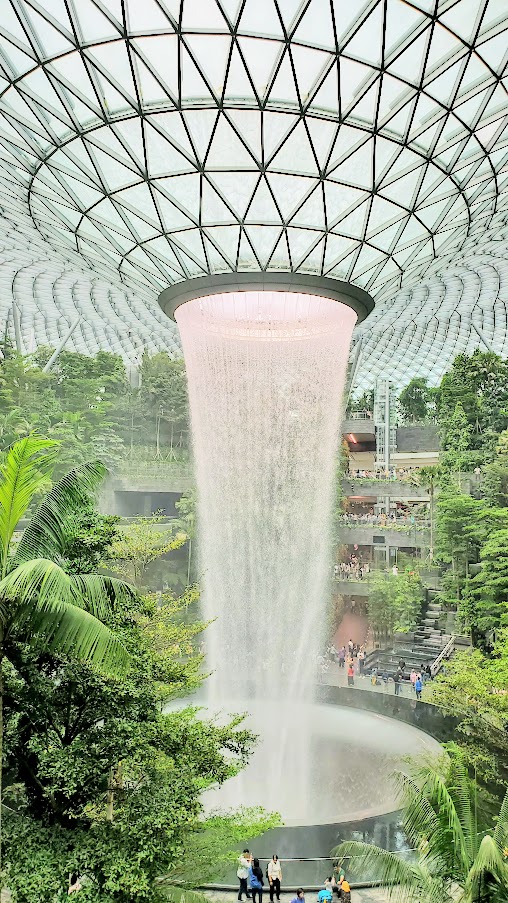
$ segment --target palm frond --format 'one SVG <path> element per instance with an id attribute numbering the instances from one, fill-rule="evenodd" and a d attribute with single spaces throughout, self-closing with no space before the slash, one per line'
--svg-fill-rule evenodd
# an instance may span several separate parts
<path id="1" fill-rule="evenodd" d="M 105 466 L 99 461 L 91 461 L 83 464 L 71 470 L 52 488 L 36 511 L 25 531 L 16 551 L 14 562 L 14 566 L 34 558 L 55 558 L 62 554 L 65 546 L 67 520 L 74 512 L 85 504 L 101 483 L 107 473 Z"/>
<path id="2" fill-rule="evenodd" d="M 508 851 L 508 789 L 501 805 L 493 836 L 495 841 L 502 852 L 506 850 Z"/>
<path id="3" fill-rule="evenodd" d="M 466 841 L 464 831 L 455 806 L 455 802 L 447 785 L 447 776 L 442 774 L 435 766 L 428 765 L 418 771 L 417 782 L 421 795 L 421 801 L 425 800 L 433 809 L 439 824 L 438 829 L 428 836 L 425 857 L 429 860 L 441 858 L 459 878 L 464 879 L 469 869 L 471 862 L 471 858 L 468 854 L 469 841 Z"/>
<path id="4" fill-rule="evenodd" d="M 404 826 L 409 842 L 416 847 L 420 848 L 423 841 L 428 841 L 440 828 L 440 821 L 434 809 L 415 780 L 403 772 L 396 772 L 393 777 L 400 803 L 404 808 Z"/>
<path id="5" fill-rule="evenodd" d="M 80 593 L 76 578 L 68 575 L 55 563 L 46 559 L 36 559 L 20 565 L 0 581 L 0 598 L 16 602 L 6 627 L 17 626 L 29 641 L 36 636 L 41 637 L 50 650 L 66 653 L 98 666 L 112 674 L 122 674 L 128 666 L 129 657 L 125 649 L 113 632 L 85 608 L 91 600 Z M 99 608 L 97 588 L 105 578 L 97 577 L 97 584 L 92 593 L 93 606 Z M 91 580 L 86 580 L 85 587 L 89 592 Z"/>
<path id="6" fill-rule="evenodd" d="M 58 443 L 31 434 L 12 445 L 1 466 L 0 492 L 0 577 L 6 573 L 10 545 L 16 526 L 25 513 L 35 493 L 45 485 L 51 472 Z"/>
<path id="7" fill-rule="evenodd" d="M 167 899 L 173 903 L 210 903 L 209 897 L 204 893 L 179 886 L 175 884 L 171 884 L 170 879 L 166 879 L 162 878 L 157 881 L 157 885 L 162 888 Z"/>
<path id="8" fill-rule="evenodd" d="M 99 619 L 105 619 L 117 605 L 136 598 L 137 592 L 131 585 L 119 579 L 97 574 L 71 575 L 71 596 L 74 603 L 82 607 Z"/>
<path id="9" fill-rule="evenodd" d="M 400 855 L 369 844 L 355 841 L 346 841 L 333 850 L 330 856 L 339 858 L 343 862 L 349 860 L 348 869 L 360 874 L 364 880 L 379 882 L 394 903 L 447 903 L 452 899 L 441 880 L 435 878 L 426 870 L 419 865 L 404 859 Z"/>
<path id="10" fill-rule="evenodd" d="M 463 897 L 464 903 L 475 903 L 480 900 L 491 900 L 495 903 L 496 898 L 494 888 L 505 891 L 508 885 L 508 867 L 507 862 L 493 836 L 487 833 L 483 838 L 465 883 Z M 489 889 L 490 893 L 485 892 Z"/>
<path id="11" fill-rule="evenodd" d="M 473 799 L 473 787 L 466 768 L 460 760 L 454 759 L 451 764 L 447 782 L 451 798 L 454 804 L 458 819 L 462 828 L 466 853 L 470 862 L 474 859 L 476 853 L 478 841 L 477 836 L 477 822 L 475 812 L 475 803 Z"/>

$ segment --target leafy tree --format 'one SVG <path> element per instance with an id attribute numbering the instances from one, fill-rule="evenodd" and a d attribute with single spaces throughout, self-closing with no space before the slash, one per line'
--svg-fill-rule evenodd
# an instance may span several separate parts
<path id="1" fill-rule="evenodd" d="M 108 624 L 129 651 L 131 666 L 122 681 L 108 680 L 94 668 L 13 640 L 6 682 L 6 754 L 15 805 L 7 821 L 6 852 L 9 885 L 19 903 L 34 903 L 66 892 L 69 872 L 82 875 L 84 900 L 112 903 L 163 900 L 162 886 L 177 881 L 185 886 L 217 875 L 217 868 L 230 861 L 231 842 L 273 827 L 277 819 L 258 812 L 240 812 L 237 816 L 215 817 L 202 822 L 201 791 L 232 776 L 245 764 L 254 740 L 239 716 L 220 724 L 204 720 L 195 709 L 166 710 L 168 702 L 176 695 L 190 692 L 200 681 L 200 656 L 195 653 L 195 640 L 205 625 L 182 620 L 181 615 L 196 597 L 192 590 L 181 599 L 133 596 L 109 613 Z M 81 567 L 88 548 L 90 568 L 98 555 L 96 546 L 109 547 L 109 524 L 99 523 L 99 539 L 88 546 L 78 544 L 78 556 L 68 562 Z M 191 872 L 183 867 L 190 848 L 196 853 Z M 30 862 L 30 877 L 26 881 L 26 870 Z"/>
<path id="2" fill-rule="evenodd" d="M 347 413 L 351 414 L 355 412 L 373 411 L 374 403 L 374 390 L 364 391 L 358 398 L 354 397 L 349 400 Z"/>
<path id="3" fill-rule="evenodd" d="M 464 762 L 481 783 L 483 795 L 488 797 L 494 792 L 502 798 L 508 784 L 508 693 L 508 629 L 503 629 L 498 632 L 492 653 L 488 655 L 477 649 L 456 652 L 436 678 L 425 687 L 424 696 L 434 703 L 442 707 L 445 713 L 459 719 L 456 737 Z"/>
<path id="4" fill-rule="evenodd" d="M 440 387 L 438 416 L 443 432 L 443 444 L 445 448 L 453 448 L 449 439 L 449 424 L 459 403 L 462 407 L 470 429 L 468 449 L 485 449 L 499 433 L 508 428 L 508 363 L 492 352 L 483 352 L 477 349 L 471 356 L 460 354 L 455 358 L 452 368 L 443 376 Z"/>
<path id="5" fill-rule="evenodd" d="M 73 471 L 50 491 L 40 505 L 16 545 L 13 540 L 16 529 L 37 493 L 46 488 L 53 465 L 56 449 L 54 442 L 31 435 L 15 444 L 7 453 L 0 481 L 0 676 L 9 636 L 15 632 L 27 643 L 36 637 L 48 649 L 58 650 L 118 673 L 124 670 L 128 662 L 128 653 L 112 631 L 98 619 L 105 617 L 111 604 L 133 595 L 132 591 L 120 581 L 93 574 L 71 576 L 66 573 L 59 560 L 63 548 L 66 522 L 78 503 L 87 499 L 104 475 L 104 468 L 98 463 L 85 465 Z M 0 680 L 0 776 L 1 780 L 2 708 L 3 690 Z M 0 814 L 1 810 L 1 783 L 0 779 Z"/>
<path id="6" fill-rule="evenodd" d="M 430 511 L 430 540 L 429 557 L 432 562 L 434 555 L 435 523 L 435 501 L 436 493 L 442 473 L 442 469 L 438 465 L 419 468 L 415 473 L 413 480 L 417 486 L 421 486 L 427 489 L 429 493 L 430 501 L 429 507 Z"/>
<path id="7" fill-rule="evenodd" d="M 415 571 L 409 569 L 403 573 L 396 576 L 389 573 L 373 573 L 370 579 L 370 590 L 368 600 L 368 618 L 372 628 L 377 635 L 390 636 L 395 632 L 407 632 L 414 629 L 420 616 L 423 600 L 423 588 L 420 577 Z"/>
<path id="8" fill-rule="evenodd" d="M 160 430 L 161 423 L 166 424 L 166 439 L 169 438 L 172 447 L 176 438 L 175 433 L 188 430 L 188 400 L 184 359 L 171 359 L 165 351 L 150 356 L 144 353 L 141 369 L 141 380 L 140 401 L 154 421 L 155 431 Z"/>
<path id="9" fill-rule="evenodd" d="M 112 544 L 109 555 L 112 563 L 108 565 L 110 569 L 139 588 L 147 588 L 147 570 L 150 564 L 163 556 L 183 546 L 188 540 L 187 534 L 173 525 L 167 526 L 163 529 L 157 529 L 158 525 L 164 522 L 164 517 L 156 516 L 139 518 L 135 522 L 122 529 Z"/>
<path id="10" fill-rule="evenodd" d="M 409 841 L 418 852 L 418 862 L 404 859 L 399 855 L 362 842 L 352 841 L 341 844 L 333 854 L 341 857 L 348 856 L 355 873 L 376 874 L 390 899 L 404 903 L 452 903 L 459 899 L 464 903 L 506 903 L 508 882 L 507 848 L 508 844 L 508 792 L 501 806 L 496 825 L 487 830 L 478 811 L 476 787 L 459 761 L 453 758 L 449 765 L 427 765 L 409 776 L 399 773 L 397 779 L 404 816 L 404 828 Z"/>
<path id="11" fill-rule="evenodd" d="M 402 417 L 404 423 L 426 422 L 429 419 L 435 394 L 435 390 L 429 387 L 427 379 L 420 377 L 414 377 L 400 394 L 398 401 L 399 407 Z"/>
<path id="12" fill-rule="evenodd" d="M 472 578 L 472 591 L 477 601 L 476 620 L 476 629 L 484 636 L 489 636 L 500 627 L 508 627 L 508 527 L 491 533 L 481 549 L 481 570 Z"/>

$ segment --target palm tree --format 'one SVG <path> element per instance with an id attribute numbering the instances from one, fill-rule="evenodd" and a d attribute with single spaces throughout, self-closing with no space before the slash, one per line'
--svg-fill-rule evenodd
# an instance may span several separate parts
<path id="1" fill-rule="evenodd" d="M 101 621 L 116 603 L 132 596 L 134 591 L 122 581 L 94 574 L 68 575 L 62 567 L 67 520 L 79 506 L 87 501 L 105 475 L 105 467 L 99 462 L 91 462 L 77 467 L 56 484 L 44 497 L 21 536 L 17 533 L 18 525 L 35 499 L 47 489 L 59 444 L 32 434 L 14 444 L 8 451 L 0 468 L 0 841 L 1 845 L 2 761 L 3 724 L 2 711 L 2 665 L 5 652 L 5 639 L 12 633 L 28 642 L 36 638 L 50 650 L 75 656 L 100 668 L 113 676 L 120 676 L 128 666 L 128 654 L 118 639 Z"/>
<path id="2" fill-rule="evenodd" d="M 508 791 L 501 806 L 495 827 L 491 832 L 479 829 L 475 782 L 470 780 L 464 767 L 456 760 L 451 760 L 442 771 L 440 765 L 427 764 L 410 776 L 399 772 L 395 776 L 404 810 L 404 824 L 406 835 L 418 854 L 417 861 L 403 860 L 400 855 L 362 842 L 345 842 L 333 851 L 333 856 L 348 857 L 356 873 L 361 870 L 362 874 L 376 874 L 392 900 L 402 903 L 508 903 Z"/>
<path id="3" fill-rule="evenodd" d="M 416 472 L 414 478 L 415 485 L 421 486 L 429 490 L 430 504 L 430 541 L 429 556 L 431 565 L 434 557 L 434 534 L 435 512 L 435 490 L 440 478 L 442 474 L 442 470 L 439 465 L 420 467 Z"/>

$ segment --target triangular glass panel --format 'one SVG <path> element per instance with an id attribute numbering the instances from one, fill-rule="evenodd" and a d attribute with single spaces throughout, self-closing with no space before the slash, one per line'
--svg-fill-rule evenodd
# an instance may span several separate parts
<path id="1" fill-rule="evenodd" d="M 378 111 L 378 121 L 383 123 L 385 119 L 389 119 L 402 102 L 404 105 L 414 94 L 413 90 L 398 79 L 385 72 L 382 78 L 381 93 Z"/>
<path id="2" fill-rule="evenodd" d="M 34 9 L 30 9 L 29 14 L 35 33 L 44 48 L 46 59 L 75 49 L 70 35 L 66 37 L 43 17 L 37 13 Z"/>
<path id="3" fill-rule="evenodd" d="M 187 130 L 182 119 L 182 114 L 178 112 L 171 112 L 167 113 L 153 114 L 149 117 L 151 123 L 156 124 L 159 129 L 169 136 L 172 142 L 192 159 L 195 160 L 195 153 L 192 147 Z M 196 141 L 200 133 L 198 125 L 196 128 Z M 204 153 L 206 153 L 210 136 L 208 134 L 208 140 L 204 149 Z M 213 126 L 216 117 L 216 113 L 213 118 Z M 204 118 L 206 121 L 207 117 L 205 114 Z"/>
<path id="4" fill-rule="evenodd" d="M 428 40 L 430 32 L 428 27 L 420 36 L 410 43 L 408 47 L 394 59 L 389 64 L 389 70 L 391 74 L 401 77 L 403 80 L 415 85 L 419 85 L 423 68 Z"/>
<path id="5" fill-rule="evenodd" d="M 131 32 L 145 31 L 149 28 L 154 31 L 171 27 L 170 20 L 166 17 L 158 4 L 153 0 L 143 0 L 142 5 L 134 0 L 130 0 L 127 7 L 128 10 L 127 15 L 128 27 Z"/>
<path id="6" fill-rule="evenodd" d="M 124 218 L 120 215 L 112 201 L 107 197 L 94 207 L 90 214 L 93 219 L 100 221 L 116 232 L 123 234 L 128 234 L 128 229 Z M 124 210 L 124 217 L 126 216 Z"/>
<path id="7" fill-rule="evenodd" d="M 157 187 L 168 195 L 169 199 L 174 198 L 179 206 L 188 212 L 195 221 L 199 221 L 200 199 L 200 177 L 198 173 L 195 174 L 182 175 L 159 179 L 157 182 Z"/>
<path id="8" fill-rule="evenodd" d="M 235 98 L 250 99 L 255 97 L 255 92 L 249 78 L 241 56 L 239 52 L 237 44 L 235 43 L 232 51 L 226 85 L 224 91 L 224 96 L 228 98 Z"/>
<path id="9" fill-rule="evenodd" d="M 299 266 L 300 271 L 309 272 L 320 274 L 322 270 L 323 257 L 325 246 L 325 235 L 315 246 L 314 246 L 310 252 L 301 262 Z"/>
<path id="10" fill-rule="evenodd" d="M 115 200 L 129 207 L 133 212 L 138 213 L 143 216 L 151 223 L 157 225 L 158 223 L 158 218 L 157 214 L 148 185 L 144 182 L 136 186 L 118 192 L 115 196 Z M 182 178 L 190 178 L 188 177 L 179 177 Z"/>
<path id="11" fill-rule="evenodd" d="M 151 176 L 171 175 L 172 173 L 176 173 L 188 171 L 191 167 L 187 159 L 181 154 L 151 126 L 145 120 L 145 132 L 146 148 L 148 171 Z"/>
<path id="12" fill-rule="evenodd" d="M 327 224 L 329 228 L 344 214 L 353 207 L 357 207 L 368 197 L 365 193 L 359 190 L 348 186 L 344 186 L 330 181 L 324 181 L 325 192 Z"/>
<path id="13" fill-rule="evenodd" d="M 185 48 L 184 44 L 180 44 L 181 84 L 181 96 L 182 102 L 186 100 L 203 99 L 208 100 L 212 100 L 212 95 L 197 68 L 192 58 Z"/>
<path id="14" fill-rule="evenodd" d="M 352 103 L 359 98 L 360 94 L 367 86 L 374 73 L 372 68 L 344 57 L 340 57 L 340 84 L 341 108 L 343 113 L 348 110 Z"/>
<path id="15" fill-rule="evenodd" d="M 232 167 L 238 169 L 243 169 L 258 168 L 256 162 L 240 140 L 228 122 L 224 115 L 220 115 L 206 160 L 207 167 L 214 167 L 221 168 Z"/>
<path id="16" fill-rule="evenodd" d="M 224 198 L 226 198 L 239 218 L 243 219 L 245 215 L 246 209 L 251 200 L 254 190 L 259 179 L 259 174 L 252 172 L 216 172 L 210 175 L 210 178 Z"/>
<path id="17" fill-rule="evenodd" d="M 280 216 L 278 212 L 273 199 L 266 183 L 266 179 L 261 178 L 246 216 L 247 222 L 258 222 L 262 223 L 271 222 L 280 222 Z"/>
<path id="18" fill-rule="evenodd" d="M 362 21 L 361 9 L 358 4 L 349 4 L 344 2 L 344 0 L 332 0 L 333 12 L 339 47 L 343 47 L 346 39 L 352 34 L 360 21 Z"/>
<path id="19" fill-rule="evenodd" d="M 377 81 L 350 110 L 348 114 L 348 119 L 360 120 L 370 125 L 374 123 L 377 106 L 379 90 L 379 81 Z"/>
<path id="20" fill-rule="evenodd" d="M 240 30 L 247 33 L 262 34 L 272 37 L 283 39 L 283 32 L 279 16 L 276 9 L 275 3 L 271 0 L 257 0 L 254 2 L 247 0 L 243 8 L 240 21 Z"/>
<path id="21" fill-rule="evenodd" d="M 369 216 L 367 231 L 369 237 L 374 233 L 378 231 L 393 220 L 400 220 L 404 214 L 401 208 L 389 202 L 378 196 L 374 196 Z"/>
<path id="22" fill-rule="evenodd" d="M 237 131 L 256 159 L 261 162 L 262 156 L 261 129 L 261 113 L 256 110 L 238 110 L 232 109 L 227 111 L 227 119 L 235 126 Z"/>
<path id="23" fill-rule="evenodd" d="M 285 136 L 297 121 L 297 115 L 278 112 L 273 112 L 265 110 L 262 115 L 264 162 L 267 164 L 272 155 L 279 146 Z"/>
<path id="24" fill-rule="evenodd" d="M 203 238 L 208 262 L 208 266 L 211 273 L 221 273 L 230 271 L 232 266 L 234 267 L 235 263 L 227 262 L 214 245 L 206 236 L 206 231 Z"/>
<path id="25" fill-rule="evenodd" d="M 365 231 L 365 222 L 368 209 L 368 202 L 363 202 L 349 214 L 341 219 L 333 228 L 333 232 L 350 237 L 359 239 L 363 239 Z"/>
<path id="26" fill-rule="evenodd" d="M 144 148 L 141 121 L 137 116 L 130 118 L 115 122 L 109 127 L 112 132 L 116 134 L 123 147 L 124 156 L 128 154 L 133 158 L 135 164 L 143 171 L 145 170 L 144 153 Z"/>
<path id="27" fill-rule="evenodd" d="M 299 101 L 289 54 L 286 52 L 278 69 L 276 77 L 270 90 L 269 97 L 270 102 L 276 102 L 276 101 L 298 105 Z"/>
<path id="28" fill-rule="evenodd" d="M 420 12 L 411 7 L 403 0 L 387 0 L 385 43 L 385 58 L 398 49 L 405 41 L 426 19 Z"/>
<path id="29" fill-rule="evenodd" d="M 104 152 L 97 148 L 93 148 L 91 152 L 107 188 L 111 191 L 115 191 L 121 187 L 131 184 L 139 180 L 139 176 Z"/>
<path id="30" fill-rule="evenodd" d="M 321 169 L 325 169 L 330 153 L 331 149 L 337 130 L 337 124 L 323 119 L 306 116 L 306 124 L 311 140 L 314 151 Z"/>
<path id="31" fill-rule="evenodd" d="M 314 2 L 310 3 L 305 13 L 299 23 L 293 35 L 293 41 L 301 41 L 306 44 L 317 45 L 335 51 L 335 45 L 334 30 L 331 15 L 330 4 L 330 0 L 314 0 Z"/>
<path id="32" fill-rule="evenodd" d="M 135 58 L 140 100 L 144 107 L 148 107 L 152 104 L 157 103 L 171 103 L 172 99 L 167 90 L 155 77 L 140 58 L 137 55 Z"/>
<path id="33" fill-rule="evenodd" d="M 242 230 L 238 260 L 238 270 L 251 270 L 259 268 L 260 264 L 254 253 L 246 234 L 242 228 Z"/>
<path id="34" fill-rule="evenodd" d="M 318 108 L 331 111 L 338 113 L 339 109 L 339 93 L 338 70 L 337 66 L 335 62 L 312 99 L 310 105 L 312 107 Z"/>
<path id="35" fill-rule="evenodd" d="M 381 250 L 387 252 L 391 251 L 392 244 L 401 227 L 401 223 L 398 222 L 378 233 L 369 239 L 370 243 Z"/>
<path id="36" fill-rule="evenodd" d="M 11 66 L 12 72 L 16 75 L 22 75 L 31 69 L 36 65 L 36 61 L 32 57 L 18 49 L 18 48 L 6 40 L 0 38 L 0 48 L 5 54 Z"/>
<path id="37" fill-rule="evenodd" d="M 319 50 L 292 44 L 290 50 L 295 70 L 300 99 L 303 104 L 307 103 L 311 91 L 321 79 L 325 70 L 329 65 L 332 59 L 331 54 Z"/>
<path id="38" fill-rule="evenodd" d="M 34 54 L 30 46 L 27 35 L 21 25 L 20 22 L 13 9 L 10 2 L 2 4 L 2 21 L 1 26 L 3 31 L 7 33 L 7 36 L 11 35 L 25 47 L 28 55 Z"/>
<path id="39" fill-rule="evenodd" d="M 214 0 L 183 0 L 182 27 L 185 30 L 195 31 L 197 29 L 216 29 L 225 30 L 226 22 Z"/>
<path id="40" fill-rule="evenodd" d="M 205 178 L 203 180 L 201 206 L 201 222 L 203 226 L 224 223 L 230 223 L 234 220 L 234 216 L 219 196 L 210 185 Z"/>
<path id="41" fill-rule="evenodd" d="M 351 185 L 368 190 L 372 190 L 373 182 L 373 158 L 374 144 L 372 139 L 370 139 L 341 164 L 337 167 L 329 174 L 334 180 L 344 182 Z"/>
<path id="42" fill-rule="evenodd" d="M 201 231 L 197 229 L 183 230 L 177 233 L 173 234 L 172 239 L 182 250 L 206 271 L 207 269 L 207 264 L 202 242 Z"/>
<path id="43" fill-rule="evenodd" d="M 342 51 L 355 58 L 375 65 L 381 63 L 381 52 L 383 45 L 383 27 L 384 23 L 383 8 L 383 4 L 378 3 L 365 18 L 362 24 L 353 37 L 342 49 Z"/>
<path id="44" fill-rule="evenodd" d="M 77 17 L 81 34 L 85 42 L 92 42 L 110 37 L 118 36 L 117 32 L 109 20 L 97 7 L 91 0 L 79 0 L 78 16 Z"/>
<path id="45" fill-rule="evenodd" d="M 295 175 L 287 175 L 275 173 L 268 173 L 267 178 L 284 221 L 288 220 L 295 209 L 302 201 L 304 197 L 312 188 L 316 184 L 316 180 Z"/>
<path id="46" fill-rule="evenodd" d="M 479 9 L 477 0 L 464 0 L 461 4 L 452 8 L 440 16 L 440 21 L 453 33 L 459 36 L 468 44 L 476 27 Z"/>
<path id="47" fill-rule="evenodd" d="M 189 35 L 186 42 L 195 60 L 199 62 L 200 67 L 207 81 L 216 97 L 220 97 L 223 92 L 226 70 L 231 48 L 231 38 L 215 34 L 213 35 Z"/>
<path id="48" fill-rule="evenodd" d="M 481 44 L 480 46 L 476 46 L 476 50 L 491 68 L 498 72 L 502 72 L 505 66 L 506 57 L 508 52 L 505 31 Z"/>
<path id="49" fill-rule="evenodd" d="M 303 257 L 309 254 L 317 240 L 322 237 L 322 233 L 309 229 L 290 228 L 287 229 L 292 266 L 296 267 Z"/>
<path id="50" fill-rule="evenodd" d="M 269 226 L 258 225 L 246 227 L 246 231 L 257 256 L 262 267 L 266 266 L 266 264 L 281 234 L 281 230 L 280 226 Z"/>
<path id="51" fill-rule="evenodd" d="M 237 256 L 240 230 L 238 226 L 217 226 L 212 228 L 207 228 L 205 232 L 231 263 L 234 268 Z"/>
<path id="52" fill-rule="evenodd" d="M 465 55 L 466 50 L 452 33 L 442 26 L 439 19 L 435 23 L 429 50 L 425 66 L 426 75 L 429 75 L 447 62 L 453 53 L 454 55 L 462 46 Z"/>
<path id="53" fill-rule="evenodd" d="M 93 61 L 96 61 L 101 70 L 104 74 L 104 79 L 111 80 L 114 82 L 116 88 L 128 95 L 132 103 L 137 103 L 136 94 L 129 59 L 126 48 L 123 41 L 113 41 L 95 46 L 86 52 Z"/>
<path id="54" fill-rule="evenodd" d="M 156 205 L 159 211 L 163 223 L 164 231 L 168 232 L 175 229 L 188 228 L 194 223 L 177 207 L 165 198 L 158 190 L 154 192 Z"/>
<path id="55" fill-rule="evenodd" d="M 316 189 L 300 208 L 291 221 L 292 225 L 303 225 L 311 227 L 326 229 L 325 223 L 324 206 L 322 183 Z"/>
<path id="56" fill-rule="evenodd" d="M 286 234 L 283 232 L 271 257 L 268 264 L 267 269 L 287 271 L 291 269 L 291 265 L 289 255 Z"/>
<path id="57" fill-rule="evenodd" d="M 291 172 L 296 170 L 300 173 L 307 175 L 318 175 L 318 171 L 316 162 L 308 136 L 302 121 L 300 121 L 296 127 L 287 138 L 281 148 L 270 163 L 270 169 L 285 170 Z"/>
<path id="58" fill-rule="evenodd" d="M 197 111 L 191 110 L 186 111 L 184 115 L 198 159 L 204 162 L 211 140 L 212 135 L 218 115 L 217 110 L 211 109 Z"/>
<path id="59" fill-rule="evenodd" d="M 148 67 L 167 88 L 169 92 L 174 98 L 178 98 L 178 40 L 176 34 L 171 33 L 163 35 L 154 35 L 147 37 L 140 37 L 133 40 L 132 45 L 140 54 Z"/>
<path id="60" fill-rule="evenodd" d="M 235 25 L 238 17 L 238 14 L 242 5 L 241 0 L 220 0 L 221 6 L 223 11 L 226 15 L 232 25 Z"/>

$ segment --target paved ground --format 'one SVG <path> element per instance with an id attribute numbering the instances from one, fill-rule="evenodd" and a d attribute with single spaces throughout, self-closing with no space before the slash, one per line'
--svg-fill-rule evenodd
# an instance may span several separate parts
<path id="1" fill-rule="evenodd" d="M 387 894 L 383 890 L 376 888 L 371 889 L 352 889 L 352 899 L 351 903 L 388 903 L 389 899 Z M 236 903 L 237 897 L 237 893 L 227 892 L 215 892 L 207 891 L 206 894 L 214 903 Z M 306 894 L 306 903 L 315 903 L 317 894 L 314 892 Z M 281 894 L 281 903 L 289 903 L 294 895 Z M 269 893 L 263 895 L 263 903 L 269 903 Z"/>

